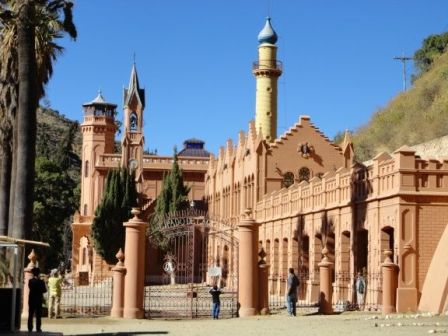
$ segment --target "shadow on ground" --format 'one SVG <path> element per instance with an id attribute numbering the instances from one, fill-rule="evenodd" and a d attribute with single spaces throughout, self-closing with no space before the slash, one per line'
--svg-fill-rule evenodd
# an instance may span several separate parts
<path id="1" fill-rule="evenodd" d="M 71 334 L 71 336 L 90 336 L 94 335 L 109 336 L 124 336 L 143 335 L 162 335 L 169 334 L 169 332 L 167 331 L 140 331 L 136 332 L 123 332 L 109 333 L 105 333 L 97 334 L 99 333 L 85 334 Z M 66 335 L 70 336 L 70 334 Z"/>

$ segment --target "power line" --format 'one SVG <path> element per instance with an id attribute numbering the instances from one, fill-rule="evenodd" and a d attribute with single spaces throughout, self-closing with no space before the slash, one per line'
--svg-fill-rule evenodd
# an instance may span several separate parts
<path id="1" fill-rule="evenodd" d="M 406 91 L 407 89 L 407 79 L 406 66 L 406 62 L 413 59 L 414 58 L 406 56 L 402 55 L 404 56 L 398 56 L 393 58 L 394 60 L 398 60 L 402 62 L 403 64 L 403 91 Z"/>

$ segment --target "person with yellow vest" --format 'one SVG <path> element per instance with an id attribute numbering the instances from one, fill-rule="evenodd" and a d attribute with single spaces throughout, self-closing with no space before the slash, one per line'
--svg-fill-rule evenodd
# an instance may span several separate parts
<path id="1" fill-rule="evenodd" d="M 48 281 L 48 290 L 49 294 L 48 298 L 48 318 L 60 318 L 60 309 L 61 291 L 61 287 L 63 279 L 61 275 L 58 273 L 57 269 L 53 269 L 50 274 L 50 277 Z"/>

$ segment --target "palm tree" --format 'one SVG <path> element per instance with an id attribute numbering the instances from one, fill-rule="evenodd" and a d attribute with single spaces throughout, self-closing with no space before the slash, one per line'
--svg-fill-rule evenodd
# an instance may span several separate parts
<path id="1" fill-rule="evenodd" d="M 16 36 L 16 26 L 13 19 L 13 15 L 9 4 L 2 1 L 0 3 L 0 44 L 3 52 L 0 52 L 0 149 L 1 153 L 0 180 L 0 234 L 4 235 L 8 233 L 8 224 L 10 201 L 10 193 L 12 162 L 13 125 L 17 108 L 18 81 L 17 76 L 17 59 Z"/>
<path id="2" fill-rule="evenodd" d="M 14 223 L 13 227 L 8 230 L 13 237 L 29 238 L 32 216 L 34 180 L 34 169 L 36 134 L 36 111 L 39 99 L 45 95 L 45 86 L 48 82 L 53 72 L 53 62 L 64 49 L 53 41 L 68 33 L 71 38 L 76 38 L 76 29 L 72 20 L 72 3 L 65 0 L 0 0 L 0 64 L 1 68 L 11 63 L 16 63 L 8 71 L 16 73 L 17 81 L 11 83 L 11 92 L 15 89 L 17 106 L 16 115 L 12 115 L 13 121 L 13 157 L 10 190 L 9 223 Z M 0 198 L 7 197 L 7 192 L 0 189 L 3 194 Z M 0 221 L 4 216 L 0 212 Z M 1 101 L 4 95 L 0 95 Z"/>

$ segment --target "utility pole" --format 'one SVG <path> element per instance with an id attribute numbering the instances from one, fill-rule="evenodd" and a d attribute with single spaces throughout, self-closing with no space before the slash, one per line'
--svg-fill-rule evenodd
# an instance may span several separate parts
<path id="1" fill-rule="evenodd" d="M 403 56 L 394 57 L 394 58 L 392 59 L 401 61 L 403 64 L 403 91 L 406 91 L 407 89 L 407 81 L 406 66 L 406 62 L 413 59 L 412 57 L 404 56 L 404 53 Z"/>

